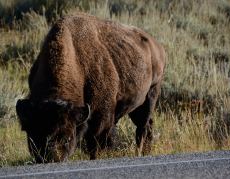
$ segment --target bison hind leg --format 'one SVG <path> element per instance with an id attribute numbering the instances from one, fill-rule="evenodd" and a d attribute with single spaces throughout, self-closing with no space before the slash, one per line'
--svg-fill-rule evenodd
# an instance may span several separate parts
<path id="1" fill-rule="evenodd" d="M 137 146 L 136 151 L 136 155 L 138 156 L 142 156 L 143 153 L 145 155 L 150 153 L 151 151 L 152 142 L 153 138 L 152 129 L 152 118 L 148 118 L 145 123 L 144 125 L 136 125 L 136 144 Z M 132 116 L 134 115 L 130 115 L 132 121 L 135 121 L 135 119 L 136 118 Z M 136 123 L 134 122 L 134 123 L 135 125 Z"/>
<path id="2" fill-rule="evenodd" d="M 136 155 L 140 156 L 143 154 L 149 154 L 151 151 L 151 149 L 153 137 L 152 129 L 153 121 L 151 117 L 153 111 L 155 107 L 156 102 L 160 92 L 160 83 L 157 84 L 152 86 L 146 96 L 146 98 L 143 104 L 130 113 L 129 114 L 130 117 L 133 122 L 136 126 L 136 143 L 137 147 L 136 151 Z"/>

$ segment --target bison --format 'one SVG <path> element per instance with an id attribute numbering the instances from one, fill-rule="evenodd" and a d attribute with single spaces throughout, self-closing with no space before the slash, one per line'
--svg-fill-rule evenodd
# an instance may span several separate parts
<path id="1" fill-rule="evenodd" d="M 151 116 L 157 99 L 159 94 L 165 63 L 165 52 L 162 46 L 158 43 L 147 33 L 137 28 L 121 24 L 107 20 L 101 20 L 96 17 L 82 13 L 79 13 L 73 16 L 66 16 L 56 22 L 49 32 L 38 56 L 31 69 L 28 80 L 30 92 L 25 99 L 19 99 L 16 105 L 16 109 L 20 122 L 22 130 L 27 133 L 28 147 L 31 154 L 37 162 L 54 162 L 65 161 L 74 151 L 78 142 L 84 139 L 87 151 L 90 155 L 90 159 L 95 159 L 99 148 L 103 148 L 112 143 L 113 129 L 120 118 L 127 114 L 136 126 L 136 134 L 137 154 L 140 155 L 150 150 L 152 138 L 152 121 Z"/>

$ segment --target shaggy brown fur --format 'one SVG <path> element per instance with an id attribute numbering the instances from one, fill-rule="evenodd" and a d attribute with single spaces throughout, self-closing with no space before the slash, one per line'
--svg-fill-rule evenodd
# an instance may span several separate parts
<path id="1" fill-rule="evenodd" d="M 102 20 L 90 15 L 80 13 L 76 16 L 70 16 L 60 19 L 52 28 L 48 34 L 41 51 L 31 70 L 29 81 L 30 92 L 29 99 L 25 100 L 20 100 L 17 105 L 17 110 L 23 129 L 27 132 L 29 145 L 38 148 L 41 156 L 44 157 L 46 142 L 51 155 L 47 161 L 53 160 L 58 161 L 62 160 L 71 154 L 77 140 L 81 140 L 78 134 L 84 135 L 87 144 L 87 148 L 91 159 L 95 159 L 99 143 L 102 147 L 111 142 L 111 130 L 121 117 L 128 114 L 137 127 L 136 134 L 137 150 L 139 155 L 143 150 L 149 150 L 152 138 L 152 120 L 150 116 L 154 108 L 160 89 L 165 61 L 165 53 L 163 48 L 148 34 L 137 28 L 124 25 L 110 21 Z M 70 139 L 70 145 L 65 151 L 63 145 L 60 141 L 64 139 Z M 89 112 L 87 109 L 86 104 L 90 105 L 90 118 L 85 121 Z M 55 142 L 49 142 L 49 137 L 55 138 Z M 34 152 L 30 152 L 35 156 L 37 161 L 39 161 L 37 154 Z M 34 151 L 34 147 L 30 147 L 30 151 Z M 57 144 L 61 147 L 57 151 Z M 82 123 L 86 126 L 80 127 Z M 72 107 L 67 107 L 70 103 Z"/>

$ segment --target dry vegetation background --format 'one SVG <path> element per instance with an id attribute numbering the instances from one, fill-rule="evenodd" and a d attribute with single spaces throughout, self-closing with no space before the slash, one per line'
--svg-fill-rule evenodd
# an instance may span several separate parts
<path id="1" fill-rule="evenodd" d="M 15 104 L 18 98 L 26 97 L 28 90 L 27 79 L 29 70 L 39 51 L 44 38 L 53 22 L 61 16 L 68 14 L 73 14 L 78 11 L 85 11 L 102 18 L 112 19 L 129 25 L 138 26 L 151 34 L 164 45 L 168 56 L 161 96 L 154 114 L 154 139 L 152 155 L 186 152 L 226 149 L 230 149 L 230 88 L 229 84 L 230 68 L 229 64 L 230 52 L 230 0 L 131 0 L 127 1 L 119 0 L 0 0 L 0 166 L 32 164 L 33 160 L 28 153 L 25 133 L 20 130 L 15 110 Z M 100 152 L 100 158 L 107 158 L 127 156 L 134 156 L 135 147 L 134 134 L 135 127 L 128 118 L 124 117 L 119 123 L 117 144 L 112 150 Z M 79 149 L 70 160 L 84 160 L 88 157 Z"/>

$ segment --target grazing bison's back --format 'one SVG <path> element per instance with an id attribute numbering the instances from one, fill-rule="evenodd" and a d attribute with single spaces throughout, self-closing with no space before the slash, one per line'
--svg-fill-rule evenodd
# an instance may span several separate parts
<path id="1" fill-rule="evenodd" d="M 162 76 L 163 70 L 163 63 L 161 54 L 163 54 L 162 48 L 146 33 L 136 28 L 123 25 L 109 21 L 102 21 L 92 16 L 81 15 L 74 17 L 68 17 L 56 23 L 70 33 L 72 43 L 75 55 L 74 58 L 79 66 L 75 67 L 83 70 L 85 87 L 84 95 L 86 102 L 91 104 L 92 109 L 105 105 L 108 99 L 106 93 L 114 93 L 109 95 L 113 95 L 117 99 L 112 99 L 118 103 L 117 111 L 119 115 L 127 113 L 143 103 L 150 86 L 156 84 Z M 67 58 L 68 63 L 72 65 L 71 60 Z M 75 77 L 79 78 L 79 74 L 75 74 Z M 111 105 L 109 100 L 107 105 Z M 69 44 L 69 41 L 64 42 Z M 76 71 L 75 69 L 70 71 Z"/>
<path id="2" fill-rule="evenodd" d="M 164 66 L 164 50 L 150 35 L 137 28 L 123 25 L 110 21 L 104 21 L 92 16 L 80 13 L 76 16 L 71 16 L 63 18 L 54 25 L 47 36 L 41 51 L 31 70 L 29 78 L 30 93 L 29 99 L 18 103 L 17 107 L 19 116 L 23 119 L 26 110 L 34 108 L 35 113 L 27 116 L 29 118 L 36 116 L 37 112 L 46 111 L 44 114 L 50 110 L 55 114 L 48 118 L 56 117 L 61 119 L 49 119 L 41 120 L 41 126 L 45 125 L 50 122 L 47 128 L 49 132 L 43 134 L 43 142 L 51 136 L 69 136 L 71 142 L 74 144 L 73 135 L 84 134 L 86 140 L 87 146 L 91 159 L 95 158 L 98 144 L 103 148 L 108 142 L 111 142 L 111 130 L 118 119 L 127 113 L 137 127 L 136 138 L 138 149 L 142 152 L 143 141 L 151 141 L 151 128 L 152 120 L 150 117 L 156 102 L 159 92 Z M 29 137 L 40 141 L 41 137 L 37 133 L 29 135 L 32 126 L 27 131 Z M 82 123 L 82 116 L 86 116 L 87 111 L 91 112 L 88 119 Z M 90 110 L 85 109 L 86 104 L 90 106 Z M 61 150 L 61 152 L 55 152 L 55 157 L 57 153 L 67 153 Z M 63 141 L 62 138 L 58 137 L 58 141 Z M 88 128 L 86 132 L 86 126 L 82 128 L 87 123 Z M 37 142 L 43 149 L 41 142 Z M 72 152 L 73 146 L 68 150 Z M 40 107 L 41 104 L 46 107 Z M 53 128 L 57 130 L 52 132 Z"/>
<path id="3" fill-rule="evenodd" d="M 92 109 L 98 108 L 102 105 L 111 105 L 111 101 L 107 102 L 107 98 L 106 94 L 114 96 L 113 103 L 118 102 L 117 112 L 119 117 L 124 114 L 131 111 L 143 103 L 150 86 L 156 84 L 160 79 L 163 73 L 162 48 L 154 42 L 151 36 L 136 28 L 109 21 L 102 21 L 92 16 L 81 14 L 64 18 L 58 21 L 51 30 L 47 38 L 39 58 L 41 69 L 44 63 L 46 63 L 45 67 L 52 69 L 48 79 L 43 70 L 39 70 L 35 82 L 34 91 L 42 90 L 41 86 L 48 85 L 43 88 L 47 91 L 49 89 L 54 96 L 53 88 L 58 86 L 59 91 L 55 91 L 55 95 L 68 100 L 70 99 L 82 104 L 84 100 L 91 104 Z M 39 91 L 39 97 L 43 94 Z M 85 91 L 83 93 L 83 87 L 85 87 Z M 54 68 L 54 65 L 60 65 Z M 46 79 L 42 79 L 43 75 Z M 36 98 L 38 95 L 36 92 Z"/>

